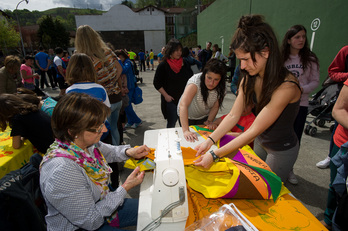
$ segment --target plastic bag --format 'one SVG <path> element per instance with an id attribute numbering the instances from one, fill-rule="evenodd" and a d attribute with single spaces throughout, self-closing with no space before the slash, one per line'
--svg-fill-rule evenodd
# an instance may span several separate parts
<path id="1" fill-rule="evenodd" d="M 197 221 L 186 228 L 185 231 L 233 231 L 258 231 L 258 229 L 239 211 L 233 203 L 229 204 L 224 204 L 218 211 Z"/>

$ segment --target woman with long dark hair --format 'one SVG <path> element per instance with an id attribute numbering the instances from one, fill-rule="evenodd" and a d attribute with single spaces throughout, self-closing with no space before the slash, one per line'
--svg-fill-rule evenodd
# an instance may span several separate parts
<path id="1" fill-rule="evenodd" d="M 191 142 L 198 140 L 196 134 L 189 130 L 189 125 L 199 125 L 204 124 L 208 126 L 213 122 L 219 110 L 222 106 L 222 104 L 225 94 L 226 88 L 225 79 L 227 71 L 226 65 L 221 61 L 217 59 L 211 59 L 206 64 L 202 73 L 196 74 L 190 78 L 183 94 L 180 99 L 178 107 L 178 114 L 180 118 L 180 121 L 185 139 Z"/>
<path id="2" fill-rule="evenodd" d="M 310 50 L 308 45 L 305 26 L 299 25 L 293 25 L 287 32 L 284 37 L 281 48 L 282 56 L 284 62 L 284 66 L 290 71 L 292 72 L 294 76 L 298 78 L 302 92 L 299 111 L 295 120 L 294 126 L 295 132 L 298 138 L 300 144 L 303 131 L 305 125 L 306 119 L 308 112 L 308 102 L 309 94 L 318 86 L 319 82 L 320 73 L 319 72 L 319 64 L 317 56 Z M 297 185 L 298 181 L 292 170 L 289 176 L 289 182 Z"/>
<path id="3" fill-rule="evenodd" d="M 182 44 L 176 39 L 171 39 L 166 46 L 164 60 L 157 67 L 153 82 L 154 86 L 161 94 L 161 107 L 162 113 L 165 119 L 167 119 L 167 128 L 171 128 L 175 127 L 176 122 L 178 119 L 177 111 L 177 107 L 179 100 L 181 96 L 184 91 L 186 84 L 188 80 L 193 74 L 189 64 L 184 61 L 182 55 Z"/>
<path id="4" fill-rule="evenodd" d="M 196 161 L 196 165 L 207 168 L 220 157 L 228 155 L 232 156 L 242 147 L 255 139 L 255 143 L 259 143 L 260 149 L 255 151 L 262 159 L 262 154 L 266 154 L 266 162 L 273 171 L 285 182 L 297 158 L 299 147 L 297 138 L 293 128 L 293 123 L 296 117 L 298 111 L 301 93 L 298 81 L 283 65 L 276 37 L 270 25 L 264 21 L 262 16 L 257 15 L 242 16 L 239 22 L 238 27 L 233 37 L 231 46 L 240 62 L 241 70 L 241 82 L 236 100 L 231 110 L 218 127 L 210 136 L 211 137 L 196 147 L 197 155 L 203 155 Z M 255 103 L 256 119 L 249 129 L 221 148 L 206 153 L 212 145 L 236 125 L 242 114 L 245 106 Z"/>

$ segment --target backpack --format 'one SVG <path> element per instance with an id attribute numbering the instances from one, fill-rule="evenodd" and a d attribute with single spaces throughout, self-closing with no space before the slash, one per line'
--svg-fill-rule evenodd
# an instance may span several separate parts
<path id="1" fill-rule="evenodd" d="M 42 159 L 40 155 L 36 153 L 31 157 L 30 162 L 21 168 L 13 171 L 9 173 L 0 179 L 0 218 L 1 230 L 5 231 L 16 230 L 33 230 L 37 231 L 46 230 L 46 226 L 44 217 L 47 213 L 46 207 L 39 185 L 39 165 Z"/>

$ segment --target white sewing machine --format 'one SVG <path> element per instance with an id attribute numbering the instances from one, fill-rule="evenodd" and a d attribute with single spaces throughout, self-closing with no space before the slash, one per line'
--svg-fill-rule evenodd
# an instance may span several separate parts
<path id="1" fill-rule="evenodd" d="M 172 210 L 167 215 L 162 218 L 162 223 L 157 230 L 173 231 L 184 230 L 188 215 L 188 205 L 185 174 L 180 145 L 184 147 L 194 147 L 205 140 L 202 136 L 198 136 L 199 141 L 193 143 L 187 142 L 183 136 L 182 128 L 176 128 L 153 130 L 146 131 L 144 137 L 144 143 L 149 147 L 156 149 L 155 156 L 156 168 L 154 173 L 148 172 L 145 175 L 143 182 L 140 187 L 139 204 L 138 215 L 137 230 L 143 230 L 147 225 L 160 216 L 163 210 L 172 203 L 179 202 L 180 204 Z"/>

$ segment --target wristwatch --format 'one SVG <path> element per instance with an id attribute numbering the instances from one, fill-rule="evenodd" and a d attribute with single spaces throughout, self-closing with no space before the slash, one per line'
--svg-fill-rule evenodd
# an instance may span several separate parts
<path id="1" fill-rule="evenodd" d="M 213 150 L 211 150 L 210 153 L 212 155 L 213 159 L 214 162 L 218 162 L 220 158 L 217 156 Z"/>

